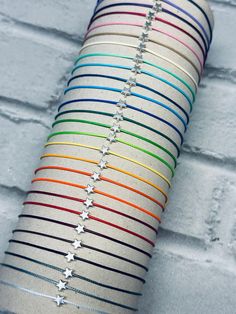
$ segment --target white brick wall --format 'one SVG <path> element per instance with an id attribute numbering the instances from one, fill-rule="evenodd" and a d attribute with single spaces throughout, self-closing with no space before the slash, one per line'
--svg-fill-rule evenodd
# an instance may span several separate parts
<path id="1" fill-rule="evenodd" d="M 140 313 L 155 314 L 198 314 L 236 314 L 236 147 L 235 92 L 236 76 L 235 40 L 236 24 L 236 0 L 215 0 L 211 2 L 215 15 L 215 26 L 214 39 L 209 56 L 205 73 L 197 99 L 174 181 L 170 202 L 166 211 L 144 291 L 140 304 Z M 7 246 L 7 242 L 17 221 L 17 216 L 21 210 L 21 205 L 43 148 L 66 78 L 78 53 L 86 26 L 94 8 L 95 0 L 33 0 L 0 0 L 0 67 L 1 71 L 0 86 L 0 142 L 1 146 L 0 163 L 0 228 L 2 236 L 0 240 L 0 259 Z"/>

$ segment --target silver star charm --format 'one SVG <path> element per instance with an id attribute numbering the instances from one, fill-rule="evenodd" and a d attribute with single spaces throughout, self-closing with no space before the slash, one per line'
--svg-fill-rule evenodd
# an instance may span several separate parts
<path id="1" fill-rule="evenodd" d="M 59 281 L 56 285 L 57 286 L 59 291 L 66 289 L 66 286 L 67 282 L 60 280 Z"/>
<path id="2" fill-rule="evenodd" d="M 143 52 L 144 52 L 146 48 L 146 44 L 142 42 L 140 42 L 137 48 L 138 51 Z"/>
<path id="3" fill-rule="evenodd" d="M 73 270 L 66 267 L 65 271 L 62 273 L 64 274 L 66 279 L 73 276 L 72 274 Z"/>
<path id="4" fill-rule="evenodd" d="M 146 20 L 145 23 L 145 30 L 148 30 L 149 31 L 152 24 L 152 21 L 148 20 Z"/>
<path id="5" fill-rule="evenodd" d="M 72 244 L 75 249 L 81 248 L 82 246 L 82 241 L 80 240 L 75 239 L 73 243 Z"/>
<path id="6" fill-rule="evenodd" d="M 137 53 L 134 59 L 133 60 L 134 62 L 138 64 L 143 62 L 143 57 L 142 53 Z"/>
<path id="7" fill-rule="evenodd" d="M 89 207 L 93 207 L 93 200 L 89 198 L 86 198 L 86 199 L 83 204 L 85 205 L 88 210 Z"/>
<path id="8" fill-rule="evenodd" d="M 57 306 L 61 306 L 59 305 L 66 303 L 64 301 L 64 297 L 59 295 L 57 295 L 54 299 L 55 303 L 56 301 Z"/>
<path id="9" fill-rule="evenodd" d="M 99 180 L 100 180 L 100 178 L 101 174 L 97 172 L 94 172 L 92 176 L 91 177 L 93 180 L 95 182 Z"/>
<path id="10" fill-rule="evenodd" d="M 135 64 L 133 68 L 130 70 L 136 74 L 141 74 L 141 68 L 140 64 Z"/>
<path id="11" fill-rule="evenodd" d="M 107 139 L 110 143 L 116 142 L 116 137 L 114 133 L 110 133 Z"/>
<path id="12" fill-rule="evenodd" d="M 139 38 L 139 40 L 141 40 L 143 42 L 147 42 L 148 40 L 149 35 L 147 31 L 143 31 Z"/>
<path id="13" fill-rule="evenodd" d="M 102 170 L 103 169 L 107 168 L 107 161 L 106 161 L 102 159 L 101 159 L 98 165 L 98 168 L 99 166 Z"/>
<path id="14" fill-rule="evenodd" d="M 136 86 L 136 78 L 135 77 L 131 77 L 127 80 L 126 84 L 127 84 L 132 87 Z"/>
<path id="15" fill-rule="evenodd" d="M 120 99 L 118 103 L 116 105 L 117 107 L 123 109 L 127 108 L 126 100 L 124 99 Z"/>
<path id="16" fill-rule="evenodd" d="M 162 6 L 160 2 L 157 2 L 153 4 L 153 8 L 152 9 L 157 12 L 161 12 L 162 10 Z"/>
<path id="17" fill-rule="evenodd" d="M 127 87 L 126 85 L 121 92 L 122 95 L 126 97 L 130 96 L 131 94 L 130 86 Z"/>
<path id="18" fill-rule="evenodd" d="M 74 229 L 76 230 L 78 234 L 84 233 L 85 232 L 84 227 L 86 226 L 78 224 L 78 226 Z"/>
<path id="19" fill-rule="evenodd" d="M 155 12 L 153 11 L 149 11 L 147 15 L 147 19 L 149 20 L 153 20 L 155 16 Z"/>
<path id="20" fill-rule="evenodd" d="M 109 152 L 109 147 L 108 147 L 104 145 L 103 145 L 101 149 L 100 148 L 100 152 L 104 155 L 108 154 Z"/>
<path id="21" fill-rule="evenodd" d="M 112 131 L 116 133 L 119 132 L 120 132 L 120 126 L 116 124 L 113 124 L 113 126 L 111 128 Z"/>
<path id="22" fill-rule="evenodd" d="M 114 119 L 118 121 L 122 121 L 123 119 L 123 113 L 117 112 L 116 113 L 113 117 Z"/>
<path id="23" fill-rule="evenodd" d="M 80 215 L 80 216 L 84 222 L 86 219 L 89 219 L 89 212 L 85 211 L 83 211 Z"/>
<path id="24" fill-rule="evenodd" d="M 68 262 L 75 260 L 74 259 L 75 254 L 70 252 L 71 251 L 68 251 L 66 256 L 64 257 L 66 258 Z"/>
<path id="25" fill-rule="evenodd" d="M 85 191 L 89 194 L 94 193 L 94 190 L 95 186 L 93 186 L 89 184 L 88 184 L 86 188 L 85 187 Z"/>

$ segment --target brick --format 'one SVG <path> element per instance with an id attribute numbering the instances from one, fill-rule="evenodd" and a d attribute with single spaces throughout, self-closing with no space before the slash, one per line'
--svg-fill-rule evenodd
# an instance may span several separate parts
<path id="1" fill-rule="evenodd" d="M 0 13 L 12 18 L 19 22 L 31 24 L 44 29 L 48 29 L 48 33 L 52 31 L 59 35 L 67 37 L 68 35 L 77 40 L 82 39 L 87 27 L 89 17 L 91 16 L 96 3 L 96 0 L 79 0 L 81 1 L 73 0 L 66 1 L 60 0 L 55 0 L 49 1 L 45 0 L 39 1 L 24 0 L 20 1 L 15 0 L 11 1 L 11 5 L 9 5 L 9 1 L 5 0 L 0 0 Z"/>
<path id="2" fill-rule="evenodd" d="M 151 262 L 146 284 L 144 288 L 144 294 L 140 302 L 139 313 L 157 314 L 174 314 L 178 313 L 185 314 L 196 314 L 200 313 L 209 314 L 231 314 L 235 312 L 235 300 L 236 278 L 236 274 L 226 269 L 220 269 L 215 267 L 212 263 L 204 262 L 196 262 L 192 260 L 182 258 L 172 254 L 168 254 L 162 251 L 157 250 Z"/>
<path id="3" fill-rule="evenodd" d="M 79 50 L 80 45 L 64 46 L 61 44 L 55 45 L 55 42 L 46 40 L 42 41 L 40 35 L 35 38 L 31 32 L 24 34 L 6 23 L 2 23 L 0 35 L 1 46 L 0 55 L 0 66 L 5 78 L 1 80 L 1 96 L 10 99 L 16 99 L 27 104 L 30 104 L 38 108 L 47 109 L 53 103 L 55 103 L 62 91 L 65 81 L 65 76 L 72 67 L 72 63 Z"/>
<path id="4" fill-rule="evenodd" d="M 0 116 L 1 135 L 0 143 L 2 148 L 0 158 L 0 172 L 5 175 L 0 176 L 0 185 L 4 185 L 8 187 L 16 187 L 24 191 L 29 187 L 31 179 L 33 175 L 33 171 L 38 163 L 40 154 L 42 151 L 44 143 L 48 134 L 48 129 L 41 125 L 30 121 L 26 122 L 26 121 L 16 123 L 10 120 Z"/>
<path id="5" fill-rule="evenodd" d="M 232 46 L 232 40 L 235 36 L 235 14 L 236 12 L 234 7 L 232 7 L 236 5 L 236 2 L 233 0 L 229 1 L 225 1 L 225 3 L 232 4 L 233 6 L 228 7 L 224 5 L 218 5 L 214 4 L 211 6 L 214 12 L 215 23 L 214 30 L 212 46 L 211 47 L 208 58 L 207 63 L 217 68 L 221 68 L 228 69 L 226 68 L 236 69 L 236 63 L 234 50 Z M 223 2 L 222 0 L 218 0 L 218 4 Z"/>
<path id="6" fill-rule="evenodd" d="M 205 78 L 202 83 L 198 93 L 196 103 L 195 103 L 188 131 L 186 134 L 184 147 L 189 151 L 201 152 L 213 156 L 220 158 L 236 159 L 236 154 L 235 148 L 236 144 L 236 122 L 234 117 L 235 107 L 235 103 L 234 99 L 235 89 L 233 84 L 229 82 L 216 79 L 211 79 Z"/>
<path id="7" fill-rule="evenodd" d="M 20 214 L 21 210 L 21 205 L 25 196 L 24 192 L 16 188 L 10 188 L 12 189 L 6 188 L 1 186 L 0 189 L 0 230 L 1 230 L 0 245 L 1 249 L 0 254 L 0 261 L 2 261 L 4 256 L 4 252 L 7 248 L 8 244 L 8 240 L 11 238 L 12 234 L 11 232 L 15 227 L 18 220 L 18 214 Z"/>
<path id="8" fill-rule="evenodd" d="M 215 211 L 215 207 L 218 202 L 221 206 L 222 200 L 220 199 L 215 201 L 214 199 L 219 187 L 222 191 L 223 197 L 229 181 L 235 182 L 236 178 L 235 175 L 230 175 L 222 169 L 220 167 L 199 161 L 194 160 L 194 156 L 190 155 L 187 159 L 185 155 L 179 158 L 179 163 L 173 183 L 173 187 L 170 193 L 170 200 L 163 216 L 162 227 L 166 230 L 192 237 L 194 237 L 204 242 L 208 241 L 208 230 L 215 223 L 208 217 Z M 228 213 L 233 212 L 233 205 L 228 206 Z"/>

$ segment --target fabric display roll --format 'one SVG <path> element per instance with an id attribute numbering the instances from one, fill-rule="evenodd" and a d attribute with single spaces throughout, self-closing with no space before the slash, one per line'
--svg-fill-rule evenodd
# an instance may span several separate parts
<path id="1" fill-rule="evenodd" d="M 22 314 L 29 313 L 131 313 L 136 311 L 155 243 L 162 213 L 168 200 L 168 195 L 180 151 L 212 38 L 213 16 L 206 0 L 165 0 L 161 1 L 141 0 L 99 0 L 90 21 L 83 45 L 73 68 L 42 156 L 26 198 L 17 226 L 14 230 L 1 268 L 0 283 L 1 310 Z"/>

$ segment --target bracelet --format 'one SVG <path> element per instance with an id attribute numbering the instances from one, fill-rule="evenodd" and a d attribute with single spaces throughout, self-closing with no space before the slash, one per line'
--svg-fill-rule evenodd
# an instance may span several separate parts
<path id="1" fill-rule="evenodd" d="M 94 192 L 107 197 L 118 201 L 134 208 L 139 210 L 139 211 L 143 212 L 149 216 L 153 217 L 155 219 L 160 222 L 160 217 L 157 215 L 137 205 L 119 198 L 117 196 L 111 195 L 109 194 L 96 189 L 94 189 Z M 59 180 L 48 178 L 36 178 L 32 180 L 32 183 L 41 181 L 46 182 L 50 182 L 65 185 L 74 187 L 82 189 L 84 189 L 87 187 L 75 183 Z"/>
<path id="2" fill-rule="evenodd" d="M 202 69 L 203 69 L 205 58 L 205 56 L 201 57 L 190 45 L 186 43 L 182 40 L 175 36 L 174 36 L 167 32 L 161 30 L 155 27 L 152 27 L 152 30 L 167 36 L 168 37 L 173 39 L 173 40 L 178 42 L 184 46 L 193 53 L 196 58 L 198 61 Z M 114 26 L 112 25 L 119 26 L 127 26 L 142 27 L 142 24 L 133 23 L 121 22 L 109 22 L 105 23 L 102 23 L 90 28 L 87 32 L 85 36 L 85 41 L 86 39 L 88 34 L 92 31 L 105 26 Z M 156 41 L 149 40 L 152 42 L 157 43 Z M 107 35 L 107 33 L 104 33 L 104 35 Z"/>
<path id="3" fill-rule="evenodd" d="M 161 193 L 165 198 L 166 203 L 168 201 L 168 197 L 164 190 L 160 188 L 160 187 L 153 183 L 137 175 L 122 169 L 108 164 L 107 167 L 113 170 L 123 173 L 141 181 L 151 186 Z M 56 158 L 64 158 L 73 160 L 84 161 L 90 163 L 97 164 L 97 161 L 87 159 L 79 157 L 66 155 L 56 154 L 45 154 L 41 156 L 40 159 L 51 157 Z"/>
<path id="4" fill-rule="evenodd" d="M 121 128 L 119 132 L 124 133 L 132 136 L 147 142 L 157 147 L 169 155 L 172 159 L 174 163 L 174 167 L 176 168 L 177 164 L 177 160 L 175 156 L 168 150 L 162 146 L 153 141 L 146 138 L 137 134 L 126 130 Z M 52 128 L 53 127 L 58 124 L 64 122 L 68 122 L 73 121 L 81 123 L 94 125 L 103 127 L 111 129 L 110 128 L 112 127 L 110 125 L 102 123 L 89 120 L 75 119 L 66 119 L 64 120 L 57 120 L 52 124 Z M 68 111 L 64 111 L 63 114 L 67 113 L 71 113 L 71 111 L 67 112 Z M 79 112 L 83 112 L 82 110 Z M 57 114 L 56 119 L 58 116 Z M 117 141 L 119 141 L 118 138 Z"/>
<path id="5" fill-rule="evenodd" d="M 56 297 L 46 294 L 30 289 L 28 289 L 18 285 L 11 282 L 2 280 L 0 278 L 0 284 L 13 288 L 29 293 L 32 295 L 39 297 L 42 297 L 53 300 L 55 303 L 56 301 L 57 306 L 59 306 L 63 304 L 67 304 L 72 305 L 78 309 L 84 309 L 87 311 L 95 312 L 98 314 L 109 314 L 109 313 L 92 308 L 85 306 L 86 305 L 77 304 L 73 302 L 66 300 L 64 296 L 57 295 Z M 11 265 L 10 268 L 12 268 Z M 4 264 L 7 265 L 9 264 Z"/>
<path id="6" fill-rule="evenodd" d="M 200 22 L 191 14 L 187 11 L 183 9 L 179 6 L 167 0 L 162 0 L 162 2 L 163 2 L 177 9 L 177 10 L 182 12 L 193 20 L 202 30 L 208 42 L 209 45 L 212 40 L 212 28 L 209 21 L 208 17 L 203 9 L 193 1 L 191 0 L 188 1 L 191 2 L 193 4 L 202 12 L 206 19 L 209 27 L 210 35 L 210 39 L 208 36 L 205 29 L 204 28 Z M 97 10 L 98 5 L 104 1 L 102 0 L 100 1 L 98 1 L 96 8 L 95 6 L 94 14 L 96 14 L 103 9 L 109 8 L 109 7 L 130 5 L 135 6 L 143 7 L 147 7 L 151 8 L 153 6 L 145 4 L 129 3 L 121 3 L 109 5 Z M 162 8 L 162 11 L 166 13 L 167 13 L 171 12 L 169 11 L 164 8 Z"/>
<path id="7" fill-rule="evenodd" d="M 116 142 L 123 144 L 136 149 L 143 152 L 148 155 L 155 158 L 156 159 L 165 165 L 171 172 L 172 178 L 174 175 L 174 170 L 172 166 L 165 160 L 159 156 L 151 152 L 136 145 L 129 143 L 118 138 L 116 138 Z M 60 135 L 83 135 L 93 137 L 101 138 L 105 138 L 106 140 L 107 136 L 105 135 L 97 134 L 88 132 L 72 131 L 64 131 L 60 132 L 56 132 L 52 133 L 48 136 L 47 140 L 49 140 L 53 137 Z M 76 122 L 74 123 L 80 122 L 80 120 L 74 119 L 69 119 L 65 120 L 59 120 L 56 122 L 61 123 Z M 113 153 L 111 152 L 110 152 L 111 154 Z"/>
<path id="8" fill-rule="evenodd" d="M 92 220 L 98 221 L 99 222 L 105 224 L 122 231 L 126 233 L 128 233 L 138 238 L 139 238 L 148 243 L 152 246 L 154 247 L 155 245 L 155 243 L 147 238 L 132 231 L 128 229 L 124 228 L 120 226 L 101 219 L 96 217 L 89 214 L 89 218 Z M 62 207 L 50 204 L 47 204 L 39 202 L 25 202 L 22 204 L 27 205 L 31 205 L 40 206 L 44 207 L 51 208 L 67 212 L 81 216 L 82 212 L 81 211 L 77 211 Z"/>
<path id="9" fill-rule="evenodd" d="M 211 24 L 207 15 L 200 5 L 199 5 L 195 2 L 192 0 L 186 0 L 198 8 L 201 12 L 205 18 L 207 22 L 209 29 L 211 38 L 212 40 L 212 35 L 213 33 Z"/>
<path id="10" fill-rule="evenodd" d="M 112 57 L 131 60 L 134 59 L 130 56 L 126 56 L 117 54 L 107 53 L 91 53 L 87 54 L 81 54 L 75 61 L 75 68 L 71 71 L 72 76 L 75 70 L 76 70 L 77 64 L 79 61 L 85 58 L 92 57 L 100 57 L 98 56 L 105 57 Z M 164 68 L 153 63 L 149 62 L 144 59 L 143 58 L 143 63 L 158 69 L 168 74 L 173 77 L 187 87 L 187 88 L 190 92 L 193 99 L 193 103 L 195 100 L 195 94 L 193 90 L 189 84 L 184 80 L 178 76 L 167 69 Z M 159 79 L 176 89 L 187 99 L 190 104 L 192 111 L 192 102 L 190 98 L 188 96 L 182 89 L 166 80 L 162 79 L 162 78 L 142 69 L 141 68 L 141 73 L 143 73 Z"/>
<path id="11" fill-rule="evenodd" d="M 134 265 L 143 269 L 147 272 L 148 270 L 149 269 L 145 266 L 132 260 L 126 258 L 107 251 L 102 250 L 95 247 L 84 244 L 84 242 L 82 241 L 78 241 L 80 246 L 78 247 L 81 248 L 85 248 L 91 250 L 96 251 L 100 253 L 114 257 L 129 263 Z M 54 239 L 63 242 L 70 243 L 73 247 L 73 243 L 75 243 L 75 241 L 55 236 L 48 234 L 43 233 L 41 232 L 37 232 L 32 230 L 20 229 L 15 229 L 14 228 L 13 233 L 19 232 L 23 233 L 27 233 L 37 235 L 44 237 Z"/>
<path id="12" fill-rule="evenodd" d="M 88 282 L 102 287 L 105 288 L 117 291 L 128 294 L 140 296 L 143 295 L 140 293 L 131 291 L 118 288 L 113 286 L 107 285 L 104 284 L 90 279 L 86 277 L 80 275 L 74 272 L 73 271 L 73 276 L 77 278 Z M 29 257 L 8 251 L 5 251 L 5 254 L 13 256 L 19 258 L 24 259 L 29 261 L 58 271 L 62 273 L 64 273 L 64 269 L 58 267 L 54 265 L 48 264 L 41 261 L 39 261 Z M 26 230 L 16 229 L 12 231 L 15 232 L 30 232 L 34 233 L 36 232 Z M 37 231 L 36 234 L 38 234 Z"/>
<path id="13" fill-rule="evenodd" d="M 174 62 L 170 59 L 165 57 L 165 56 L 159 54 L 155 51 L 146 48 L 143 50 L 147 53 L 149 53 L 154 56 L 164 60 L 171 64 L 180 70 L 187 75 L 194 85 L 194 86 L 197 91 L 198 87 L 198 83 L 191 74 L 186 71 L 183 67 Z M 110 41 L 100 41 L 96 42 L 93 42 L 82 46 L 81 50 L 80 48 L 80 53 L 85 49 L 92 46 L 99 45 L 103 45 L 103 44 L 123 46 L 125 47 L 136 48 L 136 46 L 131 44 L 118 42 Z"/>
<path id="14" fill-rule="evenodd" d="M 155 40 L 149 39 L 149 42 L 163 47 L 168 49 L 169 50 L 170 50 L 177 54 L 188 62 L 193 67 L 196 72 L 198 77 L 198 81 L 200 81 L 202 72 L 203 70 L 203 66 L 202 62 L 198 60 L 200 67 L 200 72 L 199 70 L 192 60 L 185 55 L 174 48 L 163 43 Z M 137 38 L 138 40 L 139 36 L 128 33 L 114 32 L 103 32 L 101 33 L 97 33 L 87 36 L 86 37 L 84 42 L 86 42 L 86 40 L 91 40 L 89 39 L 94 38 L 106 35 L 113 35 L 122 37 Z"/>
<path id="15" fill-rule="evenodd" d="M 137 247 L 122 241 L 115 238 L 111 237 L 87 228 L 86 226 L 84 229 L 87 232 L 100 237 L 104 238 L 108 240 L 119 244 L 130 248 L 143 254 L 151 258 L 152 256 L 150 253 L 143 250 Z M 51 222 L 49 223 L 54 223 L 62 225 L 75 229 L 78 226 L 73 224 L 72 224 L 61 221 L 60 221 L 46 217 L 45 217 L 34 215 L 25 214 L 21 214 L 17 216 L 27 218 L 36 219 Z"/>
<path id="16" fill-rule="evenodd" d="M 164 209 L 164 207 L 159 201 L 143 192 L 139 190 L 133 188 L 129 186 L 119 182 L 113 180 L 101 175 L 100 179 L 101 181 L 105 181 L 110 183 L 124 188 L 140 195 L 150 200 L 162 208 L 162 212 Z M 76 169 L 62 167 L 56 166 L 43 166 L 39 168 L 38 167 L 35 171 L 35 175 L 36 174 L 40 171 L 46 169 L 57 169 L 61 168 L 66 169 L 69 171 L 81 174 L 88 176 L 90 176 L 93 174 L 91 173 Z M 105 206 L 96 204 L 93 205 L 103 208 L 104 207 L 105 209 Z M 74 198 L 74 200 L 80 200 L 78 199 Z"/>
<path id="17" fill-rule="evenodd" d="M 119 215 L 135 221 L 140 223 L 141 224 L 142 224 L 149 228 L 157 234 L 157 230 L 149 224 L 139 219 L 116 210 L 106 206 L 93 202 L 93 206 L 100 208 Z M 27 194 L 40 194 L 54 196 L 60 198 L 62 198 L 72 200 L 80 203 L 84 203 L 85 200 L 83 199 L 77 198 L 70 196 L 54 193 L 50 192 L 34 190 L 30 190 Z M 58 167 L 55 168 L 58 170 L 64 170 L 64 168 Z M 53 167 L 45 167 L 45 169 L 56 169 Z M 161 221 L 159 220 L 158 220 L 159 222 Z"/>
<path id="18" fill-rule="evenodd" d="M 141 73 L 156 79 L 164 83 L 181 93 L 186 99 L 190 107 L 190 112 L 192 109 L 192 102 L 190 98 L 184 91 L 177 86 L 164 79 L 163 78 L 152 73 L 148 71 L 142 70 L 141 69 Z M 129 70 L 133 69 L 129 66 L 124 66 L 116 64 L 100 63 L 83 63 L 85 64 L 80 64 L 75 66 L 72 71 L 71 74 L 73 75 L 76 70 L 83 67 L 92 67 L 97 66 L 115 68 L 122 69 L 131 71 Z"/>
<path id="19" fill-rule="evenodd" d="M 132 216 L 128 215 L 124 213 L 111 208 L 107 206 L 102 205 L 95 202 L 92 204 L 96 207 L 104 209 L 108 211 L 127 218 L 138 222 L 149 228 L 157 234 L 157 230 L 149 224 L 139 219 Z M 53 196 L 62 198 L 67 199 L 81 203 L 84 203 L 85 200 L 80 198 L 64 195 L 50 192 L 42 191 L 32 190 L 27 193 L 29 194 L 41 194 Z M 56 171 L 57 170 L 64 170 L 64 168 L 58 167 L 56 167 Z M 45 167 L 45 169 L 55 169 L 54 167 Z M 159 222 L 162 222 L 160 221 L 162 220 L 158 219 Z"/>
<path id="20" fill-rule="evenodd" d="M 99 297 L 96 295 L 91 294 L 83 291 L 79 289 L 71 287 L 72 286 L 66 286 L 66 289 L 70 290 L 83 295 L 114 305 L 134 311 L 137 311 L 137 309 L 132 308 L 128 306 L 120 304 L 110 300 Z M 6 263 L 0 263 L 2 266 L 10 268 L 34 277 L 56 285 L 58 283 L 56 280 L 50 279 L 42 275 L 34 273 L 25 269 L 20 268 Z M 29 245 L 39 248 L 44 249 L 48 251 L 52 251 L 47 248 L 39 246 Z M 29 243 L 23 242 L 24 241 L 19 241 L 17 242 L 26 245 L 30 244 Z M 8 242 L 15 242 L 15 240 L 11 240 Z"/>
<path id="21" fill-rule="evenodd" d="M 189 17 L 200 27 L 206 38 L 208 43 L 208 47 L 209 46 L 212 40 L 212 31 L 210 28 L 210 38 L 208 35 L 205 29 L 201 23 L 191 14 L 190 13 L 179 6 L 168 0 L 161 0 L 165 3 L 168 4 L 173 7 L 177 9 L 177 10 L 182 12 Z"/>
<path id="22" fill-rule="evenodd" d="M 157 17 L 154 19 L 159 22 L 170 26 L 180 31 L 185 34 L 190 38 L 198 45 L 205 57 L 206 59 L 209 48 L 209 47 L 206 42 L 200 31 L 190 23 L 186 20 L 183 21 L 182 18 L 175 14 L 171 12 L 171 15 L 180 19 L 184 22 L 185 21 L 189 26 L 195 30 L 201 39 L 203 44 L 203 47 L 201 44 L 198 39 L 197 39 L 190 33 L 184 29 L 173 23 L 161 18 Z M 116 11 L 114 12 L 110 12 L 103 14 L 100 15 L 94 18 L 93 17 L 91 21 L 89 24 L 88 29 L 89 29 L 93 22 L 99 19 L 99 18 L 111 15 L 121 14 L 126 15 L 133 15 L 142 17 L 146 17 L 145 13 L 141 13 L 128 11 Z M 166 10 L 162 12 L 168 13 L 171 11 Z"/>
<path id="23" fill-rule="evenodd" d="M 185 132 L 187 129 L 187 125 L 183 118 L 179 115 L 176 111 L 160 102 L 153 99 L 149 97 L 133 92 L 131 92 L 131 96 L 135 96 L 135 97 L 143 99 L 156 104 L 164 108 L 172 113 L 180 120 L 184 127 Z M 74 86 L 66 88 L 64 92 L 65 96 L 68 92 L 75 90 L 80 89 L 94 89 L 110 91 L 121 93 L 122 90 L 117 88 L 114 88 L 106 86 L 88 85 L 82 85 L 78 86 Z"/>
<path id="24" fill-rule="evenodd" d="M 109 154 L 113 155 L 122 159 L 129 161 L 138 165 L 152 172 L 157 175 L 161 178 L 167 183 L 168 187 L 171 187 L 171 184 L 169 180 L 163 175 L 162 174 L 151 167 L 147 166 L 147 165 L 133 159 L 116 153 L 111 151 L 109 151 Z M 69 142 L 47 142 L 45 145 L 45 147 L 55 145 L 65 145 L 69 146 L 82 147 L 95 150 L 100 151 L 100 148 L 95 146 L 87 145 L 79 143 Z"/>
<path id="25" fill-rule="evenodd" d="M 189 121 L 189 116 L 187 112 L 182 108 L 182 106 L 177 103 L 173 100 L 167 96 L 152 88 L 139 83 L 136 83 L 136 86 L 145 89 L 154 93 L 164 98 L 170 102 L 182 111 L 186 118 L 188 124 Z M 122 82 L 126 82 L 126 79 L 124 79 L 120 77 L 113 76 L 100 74 L 79 74 L 81 75 L 77 75 L 70 78 L 67 84 L 67 87 L 69 87 L 70 83 L 74 80 L 78 78 L 89 77 L 94 77 L 105 78 L 113 80 L 121 81 Z"/>
<path id="26" fill-rule="evenodd" d="M 169 141 L 176 148 L 177 152 L 177 156 L 179 156 L 180 152 L 178 145 L 169 137 L 163 133 L 159 131 L 137 121 L 126 117 L 124 115 L 123 120 L 138 125 L 151 131 L 161 136 Z M 59 106 L 58 110 L 61 110 L 61 108 L 67 105 L 74 103 L 78 103 L 82 104 L 86 102 L 106 103 L 107 104 L 115 105 L 118 103 L 115 101 L 105 100 L 101 99 L 97 99 L 91 98 L 93 99 L 74 99 L 67 101 L 63 103 Z M 144 113 L 160 121 L 174 129 L 179 136 L 180 137 L 181 145 L 183 144 L 183 136 L 181 133 L 174 125 L 167 121 L 159 117 L 141 109 L 128 105 L 126 107 L 139 112 Z M 77 110 L 69 110 L 61 112 L 60 113 L 56 115 L 55 120 L 56 119 L 60 116 L 66 114 L 80 112 L 95 114 L 99 114 L 107 116 L 113 117 L 113 114 L 106 112 L 97 111 L 91 110 L 81 110 L 75 109 Z"/>

